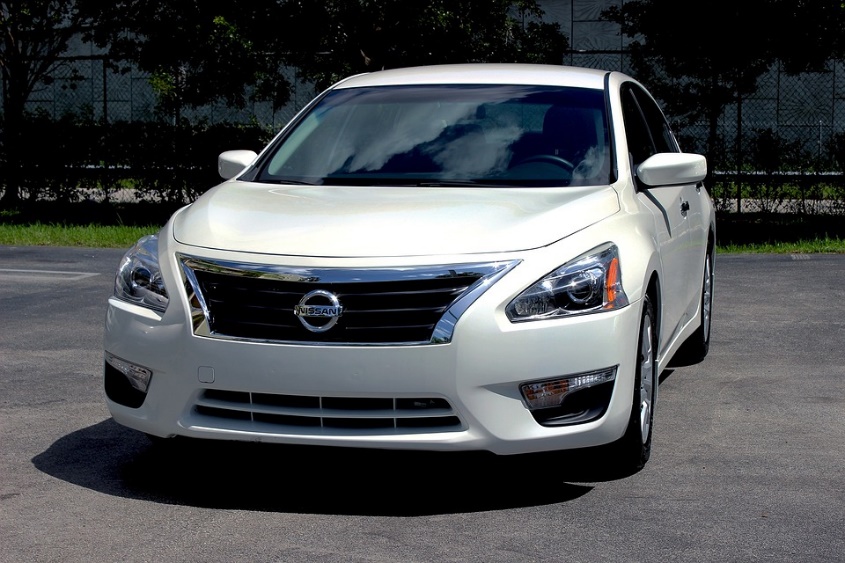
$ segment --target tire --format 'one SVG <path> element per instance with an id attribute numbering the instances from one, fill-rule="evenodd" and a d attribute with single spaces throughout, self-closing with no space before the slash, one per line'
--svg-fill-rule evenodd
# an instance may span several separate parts
<path id="1" fill-rule="evenodd" d="M 615 461 L 614 465 L 626 475 L 641 470 L 649 459 L 651 451 L 655 406 L 658 393 L 659 375 L 657 371 L 656 355 L 657 345 L 654 305 L 647 295 L 644 300 L 638 340 L 638 352 L 631 414 L 624 436 L 610 445 L 610 456 Z"/>
<path id="2" fill-rule="evenodd" d="M 713 292 L 714 282 L 714 258 L 712 249 L 708 249 L 705 259 L 704 273 L 703 277 L 700 308 L 701 320 L 700 326 L 696 330 L 681 346 L 673 359 L 672 364 L 679 366 L 696 364 L 704 360 L 709 351 L 712 320 Z"/>

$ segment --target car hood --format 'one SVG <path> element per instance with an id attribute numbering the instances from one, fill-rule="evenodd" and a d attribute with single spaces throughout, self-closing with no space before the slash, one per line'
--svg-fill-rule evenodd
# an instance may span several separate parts
<path id="1" fill-rule="evenodd" d="M 186 245 L 240 252 L 319 257 L 385 257 L 489 253 L 532 249 L 550 244 L 616 213 L 619 209 L 617 193 L 609 187 L 535 188 L 494 188 L 282 186 L 231 181 L 215 187 L 186 208 L 174 218 L 173 232 L 177 241 Z"/>

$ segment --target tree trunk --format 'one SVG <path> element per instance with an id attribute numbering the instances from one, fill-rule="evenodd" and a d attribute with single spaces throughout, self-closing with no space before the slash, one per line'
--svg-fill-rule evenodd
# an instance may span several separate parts
<path id="1" fill-rule="evenodd" d="M 4 129 L 2 143 L 3 157 L 5 161 L 4 172 L 1 182 L 4 190 L 3 195 L 0 199 L 0 208 L 16 208 L 20 202 L 20 188 L 23 177 L 23 171 L 21 165 L 21 159 L 23 152 L 21 137 L 23 124 L 24 104 L 20 85 L 13 79 L 9 79 L 4 71 Z"/>

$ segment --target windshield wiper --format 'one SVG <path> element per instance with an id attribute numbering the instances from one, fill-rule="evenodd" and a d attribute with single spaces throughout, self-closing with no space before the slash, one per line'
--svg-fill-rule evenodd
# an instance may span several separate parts
<path id="1" fill-rule="evenodd" d="M 311 185 L 359 186 L 364 187 L 370 186 L 423 187 L 518 187 L 512 180 L 497 180 L 493 179 L 475 180 L 442 180 L 434 178 L 390 177 L 366 176 L 329 176 L 310 183 L 288 180 L 270 180 L 279 183 L 285 183 Z"/>
<path id="2" fill-rule="evenodd" d="M 312 186 L 319 185 L 312 182 L 308 182 L 297 180 L 288 179 L 282 178 L 263 178 L 257 181 L 264 183 L 297 185 L 301 185 Z"/>
<path id="3" fill-rule="evenodd" d="M 418 181 L 414 184 L 419 187 L 499 187 L 513 185 L 513 182 L 498 182 L 486 180 L 487 181 L 470 180 L 462 181 L 440 180 Z"/>

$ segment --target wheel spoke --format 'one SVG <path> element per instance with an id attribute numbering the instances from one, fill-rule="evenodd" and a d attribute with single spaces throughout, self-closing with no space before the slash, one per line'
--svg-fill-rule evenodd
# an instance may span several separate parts
<path id="1" fill-rule="evenodd" d="M 642 442 L 644 445 L 647 441 L 649 436 L 652 418 L 652 414 L 654 395 L 654 386 L 656 383 L 654 375 L 654 368 L 652 328 L 651 318 L 647 315 L 643 321 L 641 339 L 640 362 L 641 360 L 640 370 L 641 374 L 640 379 L 640 426 Z"/>
<path id="2" fill-rule="evenodd" d="M 708 255 L 705 264 L 704 283 L 703 290 L 702 313 L 703 334 L 705 339 L 709 338 L 711 317 L 712 299 L 712 279 L 711 260 Z"/>

